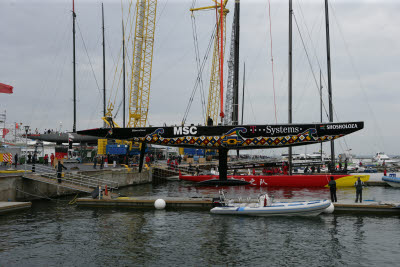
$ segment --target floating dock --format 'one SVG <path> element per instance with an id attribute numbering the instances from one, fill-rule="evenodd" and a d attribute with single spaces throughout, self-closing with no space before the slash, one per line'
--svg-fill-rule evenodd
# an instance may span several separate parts
<path id="1" fill-rule="evenodd" d="M 26 209 L 30 208 L 32 204 L 30 203 L 32 202 L 0 202 L 0 214 L 1 214 L 14 211 Z"/>
<path id="2" fill-rule="evenodd" d="M 361 203 L 354 203 L 348 202 L 334 203 L 335 208 L 334 213 L 336 214 L 340 213 L 365 214 L 400 214 L 400 203 L 377 202 L 368 200 Z"/>
<path id="3" fill-rule="evenodd" d="M 140 208 L 155 209 L 154 204 L 157 199 L 163 199 L 166 203 L 166 209 L 172 208 L 173 209 L 203 209 L 208 210 L 212 208 L 212 198 L 190 198 L 168 197 L 160 197 L 156 198 L 152 197 L 121 197 L 113 199 L 103 199 L 81 198 L 77 199 L 76 204 L 80 207 L 117 207 L 136 208 Z"/>
<path id="4" fill-rule="evenodd" d="M 199 198 L 157 197 L 121 197 L 113 199 L 103 199 L 81 198 L 77 199 L 76 204 L 80 207 L 92 207 L 137 208 L 155 209 L 154 204 L 157 199 L 163 199 L 166 203 L 166 209 L 182 209 L 205 210 L 209 210 L 213 207 L 212 198 L 209 197 Z M 400 203 L 382 203 L 370 201 L 365 201 L 362 203 L 354 203 L 344 201 L 339 203 L 334 203 L 335 209 L 334 213 L 337 214 L 342 213 L 363 214 L 367 214 L 371 215 L 380 214 L 396 215 L 400 214 Z"/>

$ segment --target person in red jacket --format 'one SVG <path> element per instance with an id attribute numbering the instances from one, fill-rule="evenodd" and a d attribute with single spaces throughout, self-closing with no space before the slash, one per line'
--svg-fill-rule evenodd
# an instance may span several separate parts
<path id="1" fill-rule="evenodd" d="M 54 161 L 55 157 L 53 153 L 52 152 L 50 157 L 51 161 L 51 165 L 54 166 Z"/>
<path id="2" fill-rule="evenodd" d="M 147 165 L 150 166 L 150 157 L 147 155 L 145 159 Z"/>

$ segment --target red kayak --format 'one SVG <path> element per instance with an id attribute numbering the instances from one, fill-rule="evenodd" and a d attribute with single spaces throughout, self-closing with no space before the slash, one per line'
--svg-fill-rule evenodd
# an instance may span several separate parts
<path id="1" fill-rule="evenodd" d="M 251 186 L 258 186 L 265 187 L 263 186 L 278 187 L 327 187 L 331 176 L 336 181 L 337 187 L 346 187 L 353 186 L 359 176 L 363 182 L 367 181 L 369 179 L 369 175 L 360 175 L 338 174 L 321 174 L 309 175 L 305 174 L 305 175 L 298 174 L 296 175 L 272 175 L 268 176 L 264 175 L 228 175 L 228 179 L 235 179 L 244 181 L 249 182 Z M 197 182 L 201 182 L 213 179 L 218 179 L 220 175 L 182 175 L 180 172 L 179 179 L 182 180 Z"/>

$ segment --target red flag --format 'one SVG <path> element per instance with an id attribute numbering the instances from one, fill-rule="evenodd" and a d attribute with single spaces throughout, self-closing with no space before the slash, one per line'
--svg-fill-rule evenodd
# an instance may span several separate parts
<path id="1" fill-rule="evenodd" d="M 13 93 L 13 88 L 12 86 L 0 83 L 0 93 L 4 93 L 11 94 Z"/>
<path id="2" fill-rule="evenodd" d="M 5 128 L 3 128 L 3 131 L 2 138 L 5 138 L 6 134 L 9 133 L 9 130 Z"/>

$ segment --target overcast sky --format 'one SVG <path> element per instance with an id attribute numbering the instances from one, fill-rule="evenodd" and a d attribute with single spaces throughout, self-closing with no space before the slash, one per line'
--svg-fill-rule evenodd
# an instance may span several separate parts
<path id="1" fill-rule="evenodd" d="M 333 100 L 336 121 L 365 121 L 365 129 L 337 142 L 337 153 L 349 149 L 356 155 L 372 155 L 379 151 L 394 155 L 399 155 L 400 145 L 397 137 L 400 130 L 399 117 L 400 38 L 398 26 L 400 22 L 400 2 L 356 0 L 346 1 L 330 0 L 330 20 Z M 37 1 L 33 0 L 0 0 L 0 82 L 14 86 L 14 95 L 0 94 L 0 111 L 6 110 L 8 123 L 19 122 L 41 130 L 59 128 L 61 121 L 63 130 L 72 130 L 73 113 L 72 96 L 72 0 Z M 246 66 L 244 124 L 275 124 L 274 90 L 278 123 L 287 123 L 288 61 L 288 1 L 271 1 L 271 19 L 267 0 L 241 1 L 240 88 L 242 88 L 243 62 Z M 192 0 L 159 0 L 158 4 L 148 124 L 155 126 L 164 124 L 180 124 L 196 80 L 197 72 L 191 14 L 189 10 L 192 4 Z M 327 93 L 326 49 L 324 21 L 324 0 L 293 0 L 294 17 L 293 25 L 293 121 L 300 124 L 320 121 L 318 86 L 320 68 L 322 72 L 324 105 L 328 110 Z M 77 16 L 76 51 L 77 57 L 77 130 L 101 126 L 103 77 L 102 72 L 101 0 L 75 0 L 75 9 Z M 104 5 L 105 10 L 107 99 L 116 99 L 115 104 L 117 110 L 122 98 L 121 83 L 117 91 L 119 75 L 115 76 L 115 66 L 120 56 L 122 11 L 120 0 L 105 0 Z M 215 12 L 203 11 L 194 14 L 201 60 L 205 57 L 206 51 L 215 22 Z M 204 123 L 199 89 L 195 97 L 186 123 Z M 226 59 L 228 58 L 234 5 L 234 1 L 228 2 Z M 207 98 L 211 64 L 210 55 L 203 73 L 204 89 Z M 130 26 L 128 15 L 129 1 L 123 0 L 125 23 L 129 34 Z M 272 81 L 270 22 L 271 20 L 275 86 Z M 318 146 L 295 148 L 300 153 L 318 151 Z M 211 5 L 211 0 L 197 0 L 195 6 Z M 263 154 L 282 154 L 285 150 L 273 150 Z M 115 120 L 122 124 L 122 109 Z M 119 59 L 117 75 L 122 64 Z M 131 49 L 127 58 L 133 58 Z M 328 120 L 324 110 L 323 121 Z"/>

